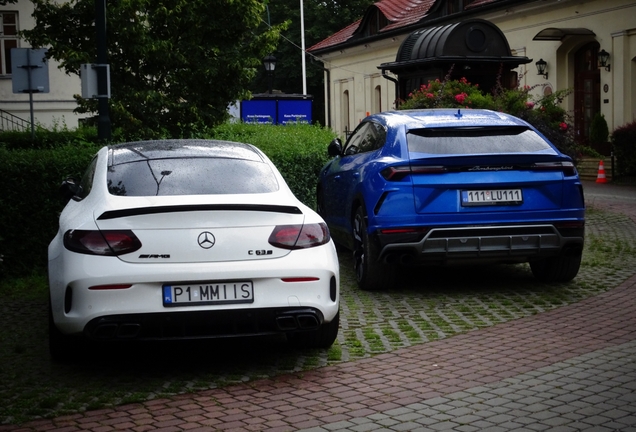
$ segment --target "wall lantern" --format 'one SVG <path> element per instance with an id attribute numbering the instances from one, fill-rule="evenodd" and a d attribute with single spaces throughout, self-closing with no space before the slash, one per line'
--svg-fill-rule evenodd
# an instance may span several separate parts
<path id="1" fill-rule="evenodd" d="M 547 64 L 548 63 L 541 59 L 535 63 L 536 67 L 537 67 L 538 75 L 542 75 L 545 79 L 548 79 L 548 73 L 546 72 Z"/>
<path id="2" fill-rule="evenodd" d="M 268 90 L 269 94 L 272 94 L 272 80 L 273 74 L 275 70 L 277 59 L 272 55 L 267 55 L 263 60 L 263 64 L 269 78 L 269 86 Z"/>
<path id="3" fill-rule="evenodd" d="M 607 63 L 609 59 L 610 55 L 610 54 L 603 49 L 598 53 L 598 59 L 599 67 L 605 67 L 605 71 L 610 71 L 610 64 Z"/>

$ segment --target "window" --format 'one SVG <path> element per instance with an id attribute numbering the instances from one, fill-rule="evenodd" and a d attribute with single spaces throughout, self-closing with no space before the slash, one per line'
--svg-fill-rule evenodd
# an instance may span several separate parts
<path id="1" fill-rule="evenodd" d="M 76 193 L 74 199 L 79 200 L 84 199 L 90 192 L 92 188 L 94 179 L 95 172 L 97 164 L 97 156 L 95 156 L 86 170 L 80 182 L 79 187 Z"/>
<path id="2" fill-rule="evenodd" d="M 0 15 L 0 56 L 1 60 L 0 67 L 0 75 L 11 75 L 11 48 L 18 48 L 18 24 L 17 13 L 13 12 L 2 12 Z"/>
<path id="3" fill-rule="evenodd" d="M 107 176 L 107 188 L 112 195 L 125 196 L 151 196 L 221 194 L 253 194 L 274 192 L 279 189 L 275 174 L 266 163 L 243 159 L 224 157 L 186 157 L 182 158 L 170 158 L 150 159 L 118 164 L 110 167 Z"/>
<path id="4" fill-rule="evenodd" d="M 345 134 L 348 136 L 350 131 L 349 114 L 349 91 L 345 90 L 342 94 L 341 105 L 341 119 Z"/>
<path id="5" fill-rule="evenodd" d="M 550 145 L 535 132 L 523 126 L 498 127 L 489 127 L 456 128 L 436 128 L 418 129 L 409 131 L 407 136 L 408 148 L 410 152 L 440 155 L 472 155 L 495 154 L 530 153 L 545 154 L 556 154 Z"/>
<path id="6" fill-rule="evenodd" d="M 381 85 L 380 87 L 379 85 L 375 87 L 374 92 L 374 112 L 377 113 L 382 111 L 382 106 L 381 89 Z"/>
<path id="7" fill-rule="evenodd" d="M 367 26 L 364 33 L 365 36 L 372 36 L 378 34 L 380 30 L 389 24 L 389 22 L 386 17 L 379 9 L 375 8 L 369 15 Z"/>
<path id="8" fill-rule="evenodd" d="M 352 134 L 345 146 L 344 155 L 352 155 L 365 152 L 369 152 L 381 148 L 384 144 L 386 137 L 386 131 L 383 126 L 374 122 L 363 122 Z"/>

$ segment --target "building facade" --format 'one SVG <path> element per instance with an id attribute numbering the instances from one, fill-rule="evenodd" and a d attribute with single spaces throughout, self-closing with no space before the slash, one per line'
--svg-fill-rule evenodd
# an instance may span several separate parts
<path id="1" fill-rule="evenodd" d="M 508 43 L 511 56 L 526 60 L 514 65 L 518 85 L 531 87 L 535 98 L 560 90 L 572 90 L 561 102 L 571 116 L 577 138 L 584 143 L 589 133 L 589 125 L 596 112 L 604 115 L 610 131 L 636 119 L 636 2 L 632 0 L 472 0 L 382 0 L 369 8 L 362 19 L 308 49 L 308 53 L 325 64 L 325 98 L 329 106 L 331 124 L 335 131 L 343 136 L 354 128 L 367 114 L 396 108 L 396 99 L 407 97 L 409 91 L 400 77 L 401 70 L 395 65 L 418 66 L 422 76 L 430 75 L 436 60 L 441 61 L 446 54 L 431 47 L 426 51 L 431 58 L 406 61 L 398 56 L 417 32 L 436 31 L 467 20 L 485 20 L 500 29 Z M 539 76 L 536 62 L 545 62 L 545 72 Z M 475 45 L 467 36 L 466 45 Z M 608 54 L 608 58 L 600 58 L 599 54 Z M 488 44 L 489 37 L 482 42 Z"/>
<path id="2" fill-rule="evenodd" d="M 33 28 L 35 24 L 32 14 L 34 5 L 30 0 L 19 0 L 14 4 L 0 5 L 0 62 L 0 130 L 14 129 L 21 130 L 31 122 L 31 106 L 29 93 L 13 93 L 13 88 L 11 56 L 11 48 L 31 48 L 26 42 L 18 37 L 18 31 Z M 49 87 L 49 93 L 33 93 L 32 98 L 33 104 L 33 118 L 35 125 L 44 127 L 49 129 L 66 127 L 72 129 L 78 126 L 78 121 L 86 115 L 78 115 L 72 112 L 78 106 L 72 95 L 81 94 L 81 82 L 79 77 L 75 75 L 68 75 L 62 70 L 58 68 L 58 63 L 50 59 L 48 65 Z"/>

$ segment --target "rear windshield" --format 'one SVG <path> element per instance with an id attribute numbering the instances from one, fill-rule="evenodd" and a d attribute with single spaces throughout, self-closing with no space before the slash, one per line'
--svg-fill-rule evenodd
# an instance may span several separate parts
<path id="1" fill-rule="evenodd" d="M 408 148 L 410 152 L 440 155 L 464 155 L 523 153 L 557 154 L 551 146 L 535 132 L 525 127 L 507 127 L 436 128 L 431 128 L 412 130 L 407 134 Z"/>
<path id="2" fill-rule="evenodd" d="M 116 165 L 109 167 L 107 178 L 109 192 L 114 195 L 125 196 L 156 196 L 179 195 L 223 194 L 253 194 L 273 192 L 278 190 L 278 183 L 272 170 L 266 163 L 249 160 L 229 158 L 200 158 L 175 158 L 144 160 Z"/>

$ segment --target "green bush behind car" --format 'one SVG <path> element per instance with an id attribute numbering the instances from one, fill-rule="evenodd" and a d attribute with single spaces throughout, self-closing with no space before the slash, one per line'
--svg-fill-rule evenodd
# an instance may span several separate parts
<path id="1" fill-rule="evenodd" d="M 62 180 L 70 176 L 80 178 L 92 157 L 102 145 L 97 142 L 97 135 L 91 128 L 57 132 L 41 131 L 32 140 L 30 133 L 6 132 L 0 134 L 0 209 L 0 277 L 25 275 L 43 270 L 46 266 L 48 244 L 57 231 L 58 217 L 65 204 L 57 192 Z M 302 124 L 281 126 L 235 123 L 228 123 L 201 134 L 200 138 L 218 139 L 250 143 L 261 149 L 276 165 L 297 197 L 308 206 L 315 208 L 315 190 L 318 172 L 328 158 L 326 150 L 327 145 L 335 136 L 332 131 L 321 127 Z"/>

